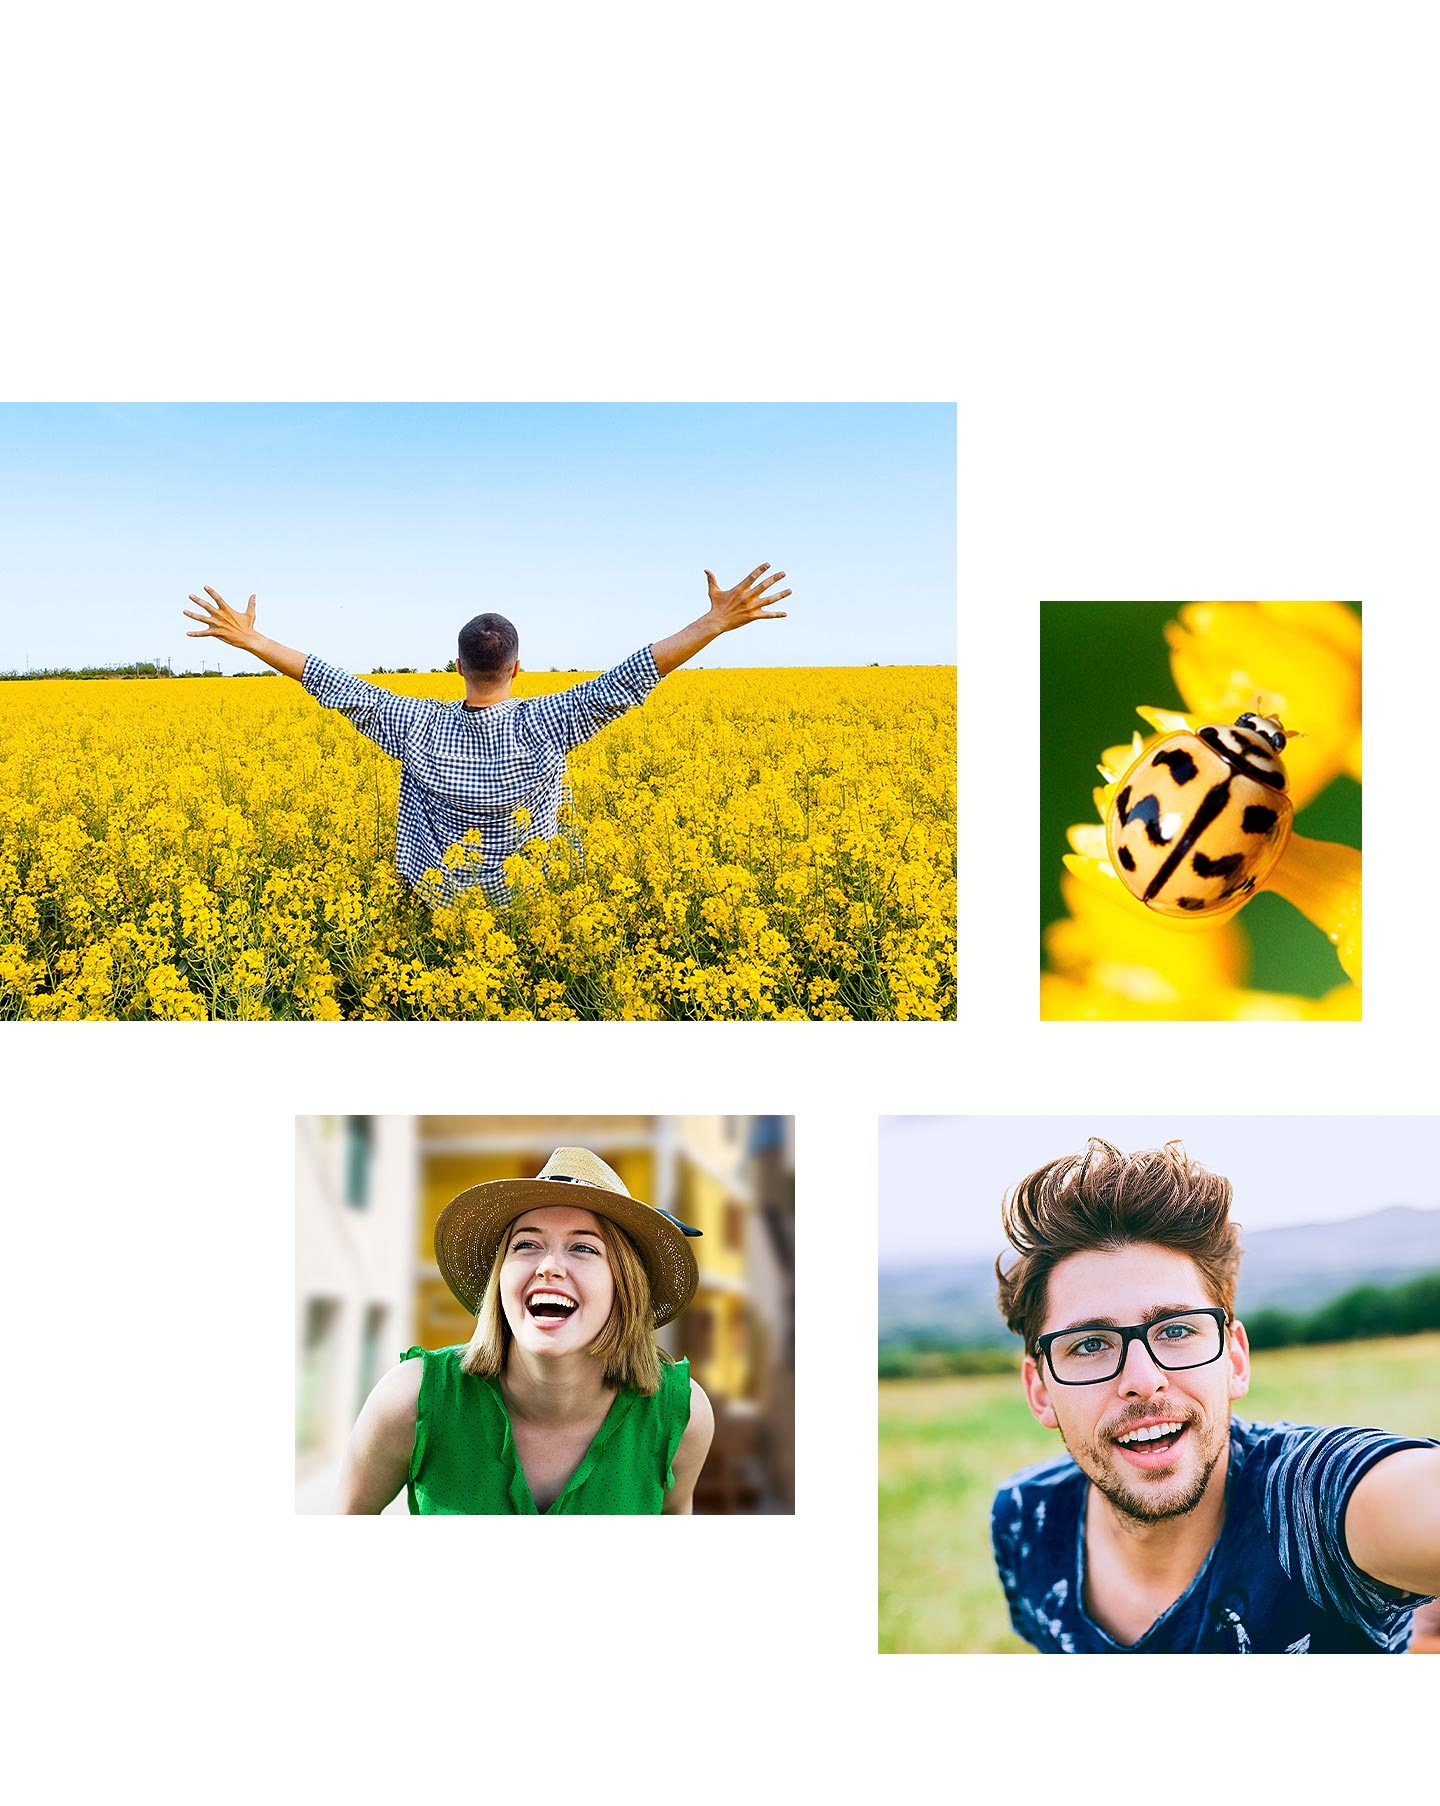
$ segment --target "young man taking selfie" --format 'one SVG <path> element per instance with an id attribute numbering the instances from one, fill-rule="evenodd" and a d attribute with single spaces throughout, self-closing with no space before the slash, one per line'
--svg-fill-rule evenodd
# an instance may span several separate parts
<path id="1" fill-rule="evenodd" d="M 1042 1425 L 1059 1431 L 1068 1453 L 1017 1474 L 1000 1489 L 991 1512 L 994 1554 L 1015 1630 L 1042 1652 L 1399 1653 L 1410 1643 L 1413 1610 L 1440 1591 L 1440 1444 L 1366 1428 L 1246 1424 L 1230 1414 L 1249 1386 L 1250 1348 L 1233 1308 L 1240 1251 L 1228 1180 L 1193 1163 L 1177 1144 L 1130 1156 L 1095 1138 L 1083 1152 L 1057 1159 L 1026 1178 L 1004 1202 L 1004 1230 L 1018 1258 L 998 1270 L 1000 1311 L 1024 1343 L 1023 1381 L 1029 1410 Z"/>

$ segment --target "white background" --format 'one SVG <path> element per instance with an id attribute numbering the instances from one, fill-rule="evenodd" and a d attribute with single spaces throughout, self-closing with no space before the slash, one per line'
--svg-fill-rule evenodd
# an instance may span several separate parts
<path id="1" fill-rule="evenodd" d="M 1011 1658 L 877 1658 L 875 1651 L 875 1117 L 895 1112 L 1418 1112 L 1433 1107 L 1436 309 L 1432 10 L 1418 5 L 805 5 L 726 6 L 31 8 L 7 27 L 2 95 L 5 392 L 9 398 L 946 399 L 960 402 L 961 1018 L 958 1026 L 2 1026 L 12 1162 L 4 1238 L 11 1387 L 8 1628 L 23 1671 L 10 1747 L 48 1799 L 120 1789 L 147 1799 L 575 1795 L 589 1798 L 1076 1797 L 1172 1782 L 1242 1800 L 1272 1785 L 1329 1799 L 1423 1784 L 1437 1669 L 1421 1660 L 1248 1668 L 1183 1659 L 1048 1670 Z M 793 1521 L 362 1524 L 292 1516 L 292 1118 L 299 1111 L 793 1111 L 799 1176 L 799 1504 Z M 1359 596 L 1366 602 L 1368 992 L 1363 1026 L 1038 1026 L 1034 880 L 1039 596 Z"/>

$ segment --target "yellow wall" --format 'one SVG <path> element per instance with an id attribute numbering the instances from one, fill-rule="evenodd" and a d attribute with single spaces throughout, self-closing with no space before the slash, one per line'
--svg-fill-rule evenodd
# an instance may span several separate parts
<path id="1" fill-rule="evenodd" d="M 418 1119 L 421 1143 L 444 1139 L 527 1139 L 543 1149 L 542 1160 L 557 1146 L 586 1144 L 598 1125 L 610 1136 L 642 1139 L 652 1134 L 656 1118 L 648 1116 L 591 1117 L 558 1115 L 554 1116 L 498 1116 L 481 1118 L 457 1116 L 426 1116 Z"/>
<path id="2" fill-rule="evenodd" d="M 416 1341 L 419 1346 L 432 1349 L 467 1343 L 474 1329 L 475 1322 L 440 1278 L 420 1278 L 416 1290 Z"/>
<path id="3" fill-rule="evenodd" d="M 729 1188 L 688 1161 L 682 1153 L 677 1163 L 675 1213 L 686 1223 L 701 1230 L 703 1239 L 695 1244 L 695 1252 L 702 1275 L 720 1275 L 742 1279 L 746 1270 L 742 1207 L 737 1217 L 727 1211 L 727 1205 L 738 1203 Z M 733 1220 L 741 1230 L 737 1246 L 727 1246 L 727 1226 Z"/>
<path id="4" fill-rule="evenodd" d="M 749 1299 L 744 1295 L 708 1288 L 702 1283 L 689 1310 L 680 1318 L 680 1352 L 690 1359 L 693 1375 L 705 1389 L 723 1398 L 738 1399 L 753 1396 L 756 1386 L 755 1351 L 752 1346 Z"/>

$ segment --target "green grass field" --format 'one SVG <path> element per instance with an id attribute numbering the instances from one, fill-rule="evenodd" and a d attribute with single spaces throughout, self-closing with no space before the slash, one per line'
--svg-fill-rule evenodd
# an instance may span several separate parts
<path id="1" fill-rule="evenodd" d="M 1015 1469 L 1063 1451 L 1060 1438 L 1036 1425 L 1025 1406 L 1017 1375 L 887 1383 L 880 1385 L 879 1644 L 881 1652 L 1022 1651 L 1029 1647 L 1013 1635 L 990 1554 L 989 1507 L 999 1485 Z M 1378 1341 L 1270 1351 L 1256 1358 L 1256 1375 L 1238 1414 L 1257 1422 L 1361 1423 L 1410 1434 L 1440 1437 L 1440 1333 Z"/>

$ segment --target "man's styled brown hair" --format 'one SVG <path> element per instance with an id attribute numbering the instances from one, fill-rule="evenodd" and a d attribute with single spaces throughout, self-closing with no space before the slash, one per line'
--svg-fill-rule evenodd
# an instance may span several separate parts
<path id="1" fill-rule="evenodd" d="M 1231 1182 L 1191 1161 L 1178 1140 L 1158 1149 L 1126 1154 L 1098 1137 L 1091 1137 L 1083 1152 L 1062 1156 L 1028 1175 L 1002 1202 L 1002 1221 L 1006 1237 L 1020 1258 L 1002 1271 L 1003 1255 L 996 1260 L 999 1306 L 1010 1328 L 1022 1337 L 1027 1352 L 1032 1355 L 1045 1318 L 1049 1274 L 1069 1254 L 1150 1243 L 1191 1258 L 1216 1302 L 1232 1314 L 1240 1251 L 1238 1225 L 1230 1220 Z"/>

